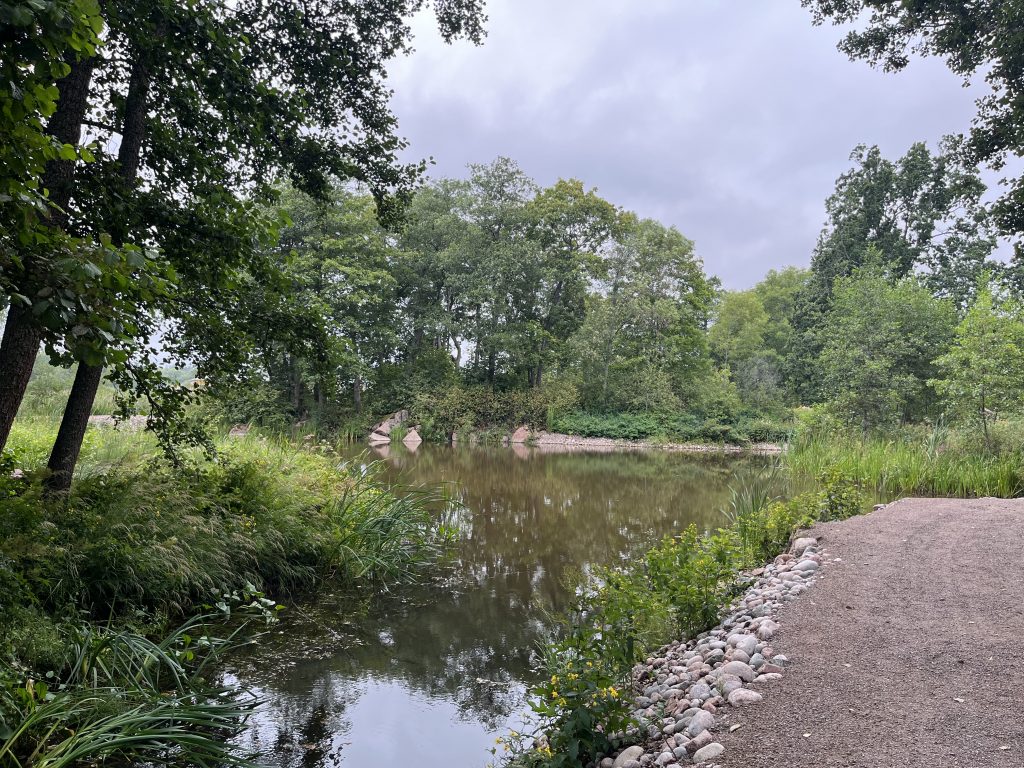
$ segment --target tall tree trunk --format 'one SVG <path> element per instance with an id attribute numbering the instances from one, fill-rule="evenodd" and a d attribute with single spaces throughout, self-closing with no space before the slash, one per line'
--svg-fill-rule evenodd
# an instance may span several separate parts
<path id="1" fill-rule="evenodd" d="M 38 328 L 32 321 L 30 310 L 17 304 L 10 304 L 2 341 L 0 345 L 0 370 L 3 374 L 0 378 L 0 451 L 6 443 L 29 381 L 41 339 L 41 334 Z"/>
<path id="2" fill-rule="evenodd" d="M 45 483 L 49 493 L 65 492 L 70 489 L 72 478 L 102 375 L 103 367 L 80 363 L 48 464 L 50 474 Z M 145 132 L 145 121 L 148 105 L 150 74 L 142 52 L 137 50 L 130 77 L 118 153 L 119 173 L 126 191 L 134 186 L 141 160 L 141 153 Z M 122 245 L 129 233 L 116 224 L 110 228 L 117 234 L 115 240 Z"/>
<path id="3" fill-rule="evenodd" d="M 0 451 L 4 448 L 25 392 L 42 338 L 42 330 L 34 321 L 29 309 L 11 303 L 0 347 L 0 369 L 3 373 L 0 382 Z M 87 107 L 89 87 L 94 67 L 94 59 L 86 59 L 79 61 L 70 61 L 71 71 L 57 83 L 59 93 L 57 108 L 47 124 L 47 132 L 61 143 L 76 145 L 80 142 L 82 125 Z M 53 207 L 49 213 L 49 225 L 55 229 L 63 229 L 67 221 L 67 207 L 71 196 L 74 161 L 54 160 L 46 164 L 42 181 Z M 31 282 L 32 263 L 26 260 L 26 271 Z"/>
<path id="4" fill-rule="evenodd" d="M 362 380 L 361 376 L 357 374 L 354 381 L 353 390 L 353 400 L 355 411 L 357 414 L 361 413 L 362 404 L 361 400 L 362 384 Z"/>
<path id="5" fill-rule="evenodd" d="M 292 355 L 291 362 L 291 370 L 290 374 L 291 382 L 291 399 L 292 409 L 296 420 L 302 419 L 302 404 L 303 384 L 298 362 L 296 357 Z"/>
<path id="6" fill-rule="evenodd" d="M 92 405 L 102 377 L 102 367 L 80 364 L 77 372 L 48 464 L 50 473 L 43 483 L 48 493 L 58 493 L 67 491 L 70 487 L 74 470 L 79 456 L 83 437 L 87 428 Z"/>

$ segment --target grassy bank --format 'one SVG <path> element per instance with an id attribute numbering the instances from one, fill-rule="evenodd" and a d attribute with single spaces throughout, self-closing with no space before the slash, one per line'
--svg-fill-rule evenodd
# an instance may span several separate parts
<path id="1" fill-rule="evenodd" d="M 993 425 L 988 443 L 971 425 L 950 428 L 941 424 L 934 426 L 908 426 L 892 433 L 864 436 L 841 425 L 809 424 L 799 430 L 786 458 L 786 466 L 797 477 L 814 478 L 825 471 L 833 469 L 859 480 L 880 495 L 891 498 L 910 495 L 964 497 L 998 496 L 1006 498 L 1020 496 L 1024 491 L 1024 419 L 1003 419 Z"/>
<path id="2" fill-rule="evenodd" d="M 74 487 L 68 498 L 45 498 L 40 480 L 56 425 L 43 415 L 31 415 L 18 421 L 0 479 L 0 726 L 0 766 L 84 764 L 104 760 L 126 763 L 136 759 L 176 764 L 217 764 L 236 757 L 216 748 L 240 722 L 252 702 L 240 692 L 218 686 L 211 661 L 249 635 L 235 633 L 238 609 L 269 619 L 273 598 L 306 592 L 326 583 L 348 590 L 379 590 L 418 577 L 444 546 L 428 492 L 393 492 L 382 485 L 372 464 L 344 463 L 327 445 L 300 445 L 275 437 L 219 438 L 216 461 L 192 452 L 174 466 L 158 455 L 155 441 L 148 434 L 106 429 L 90 429 Z M 188 618 L 213 611 L 201 622 Z"/>

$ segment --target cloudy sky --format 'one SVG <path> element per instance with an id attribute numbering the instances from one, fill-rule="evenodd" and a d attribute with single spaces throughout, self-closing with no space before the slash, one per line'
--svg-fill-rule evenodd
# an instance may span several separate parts
<path id="1" fill-rule="evenodd" d="M 542 185 L 563 177 L 578 177 L 611 202 L 676 226 L 695 242 L 709 272 L 719 275 L 728 288 L 748 288 L 773 267 L 807 263 L 824 219 L 823 203 L 857 143 L 879 144 L 887 155 L 897 157 L 915 140 L 937 141 L 942 135 L 968 129 L 978 89 L 967 89 L 937 60 L 918 60 L 901 74 L 886 74 L 849 60 L 834 48 L 841 32 L 831 27 L 814 27 L 798 0 L 488 0 L 489 34 L 484 46 L 442 44 L 429 18 L 416 19 L 416 53 L 393 64 L 390 79 L 401 133 L 412 142 L 410 158 L 434 157 L 434 176 L 463 176 L 466 165 L 508 155 Z"/>

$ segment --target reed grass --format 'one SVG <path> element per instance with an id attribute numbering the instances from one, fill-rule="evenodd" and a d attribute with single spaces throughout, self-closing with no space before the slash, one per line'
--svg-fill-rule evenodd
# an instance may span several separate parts
<path id="1" fill-rule="evenodd" d="M 819 438 L 797 440 L 784 460 L 788 470 L 798 477 L 814 478 L 831 469 L 860 479 L 881 496 L 891 498 L 908 495 L 955 497 L 972 497 L 993 496 L 1005 498 L 1017 497 L 1024 493 L 1024 461 L 1019 450 L 994 454 L 966 441 L 961 445 L 943 446 L 929 435 L 924 440 L 869 438 L 865 439 Z"/>

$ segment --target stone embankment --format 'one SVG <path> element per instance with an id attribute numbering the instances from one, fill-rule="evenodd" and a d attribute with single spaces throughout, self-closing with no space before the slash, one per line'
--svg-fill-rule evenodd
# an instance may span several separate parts
<path id="1" fill-rule="evenodd" d="M 795 541 L 790 553 L 780 555 L 773 563 L 750 574 L 754 581 L 745 594 L 732 604 L 726 617 L 716 628 L 692 640 L 669 645 L 634 670 L 634 687 L 637 692 L 635 716 L 647 728 L 645 745 L 629 747 L 613 758 L 603 758 L 599 768 L 636 768 L 698 764 L 710 765 L 727 750 L 720 737 L 740 727 L 731 723 L 733 711 L 762 702 L 763 691 L 782 678 L 789 659 L 773 650 L 772 643 L 781 627 L 776 620 L 780 608 L 803 593 L 816 581 L 826 559 L 814 538 L 802 538 Z"/>

